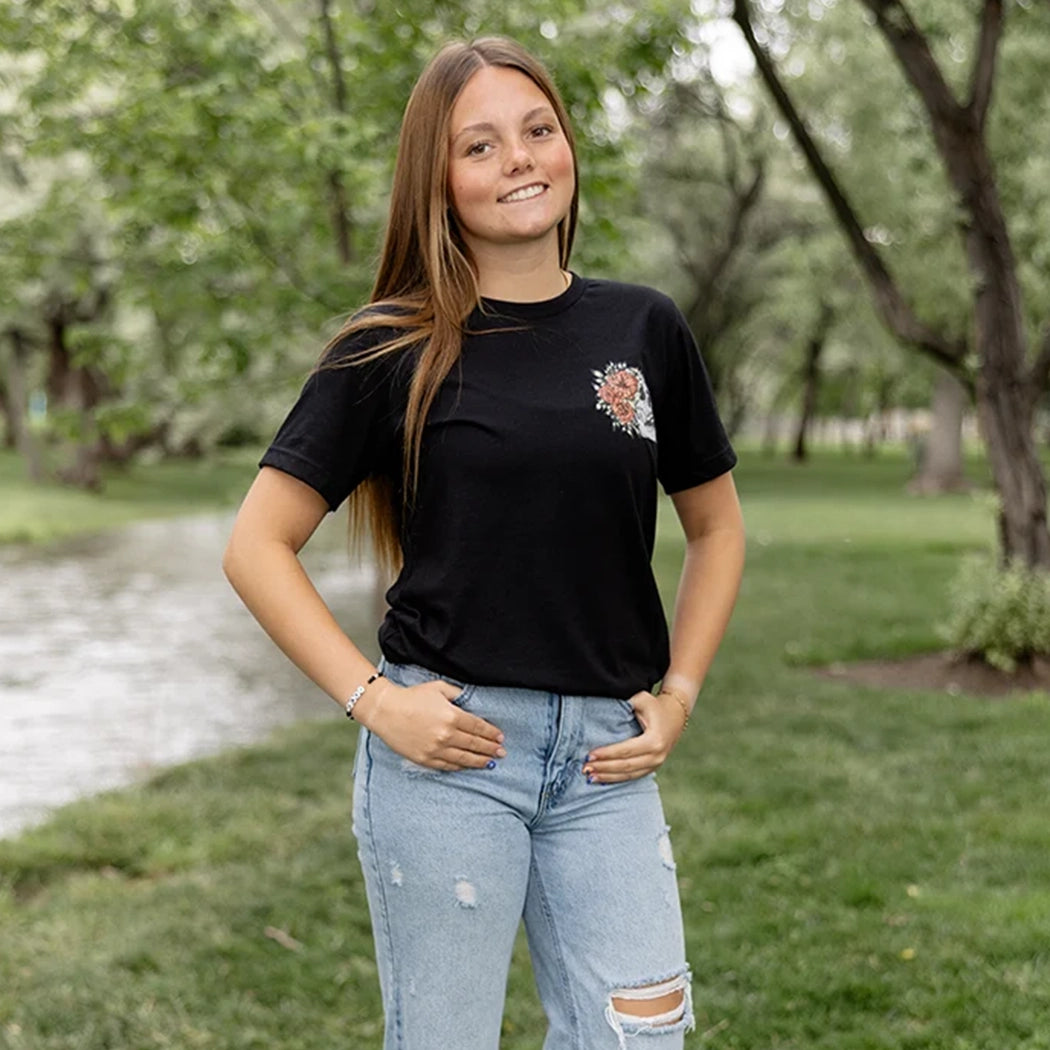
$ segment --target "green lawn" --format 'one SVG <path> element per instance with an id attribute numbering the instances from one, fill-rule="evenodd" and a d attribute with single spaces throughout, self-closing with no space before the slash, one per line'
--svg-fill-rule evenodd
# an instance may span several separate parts
<path id="1" fill-rule="evenodd" d="M 192 512 L 236 506 L 250 483 L 259 449 L 231 451 L 205 460 L 173 460 L 151 465 L 133 465 L 123 471 L 108 471 L 100 494 L 81 491 L 59 484 L 34 485 L 28 481 L 21 461 L 12 451 L 0 450 L 0 542 L 40 542 L 75 533 L 101 530 L 148 517 L 167 517 Z"/>
<path id="2" fill-rule="evenodd" d="M 750 534 L 749 562 L 738 612 L 687 735 L 660 776 L 685 905 L 698 1027 L 687 1045 L 752 1050 L 1031 1050 L 1050 1047 L 1050 874 L 1046 806 L 1050 783 L 1050 696 L 1032 695 L 992 702 L 965 696 L 880 691 L 812 677 L 806 664 L 935 648 L 947 582 L 963 552 L 988 545 L 992 533 L 987 499 L 967 495 L 930 501 L 903 496 L 904 457 L 868 461 L 823 455 L 803 469 L 748 454 L 737 474 Z M 326 722 L 283 731 L 266 745 L 173 769 L 143 787 L 70 806 L 48 824 L 0 845 L 0 1046 L 30 1050 L 193 1048 L 377 1049 L 381 1026 L 367 912 L 348 816 L 353 727 Z M 504 1050 L 538 1050 L 544 1026 L 521 943 L 509 990 Z M 670 602 L 680 553 L 670 514 L 662 515 L 657 567 Z M 267 927 L 284 931 L 301 946 L 294 951 L 266 934 Z"/>

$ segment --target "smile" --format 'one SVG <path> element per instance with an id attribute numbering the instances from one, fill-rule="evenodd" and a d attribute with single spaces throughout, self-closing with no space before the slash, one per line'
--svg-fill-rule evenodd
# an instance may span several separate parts
<path id="1" fill-rule="evenodd" d="M 500 203 L 509 203 L 527 200 L 537 196 L 546 191 L 547 187 L 545 184 L 535 183 L 521 188 L 498 199 Z"/>

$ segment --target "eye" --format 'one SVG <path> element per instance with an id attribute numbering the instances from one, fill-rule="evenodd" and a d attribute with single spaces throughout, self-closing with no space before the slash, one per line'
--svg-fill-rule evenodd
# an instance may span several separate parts
<path id="1" fill-rule="evenodd" d="M 554 127 L 548 124 L 544 124 L 533 127 L 529 132 L 535 137 L 546 137 L 554 133 Z"/>
<path id="2" fill-rule="evenodd" d="M 490 142 L 480 141 L 470 145 L 466 152 L 466 156 L 482 156 L 491 146 Z"/>

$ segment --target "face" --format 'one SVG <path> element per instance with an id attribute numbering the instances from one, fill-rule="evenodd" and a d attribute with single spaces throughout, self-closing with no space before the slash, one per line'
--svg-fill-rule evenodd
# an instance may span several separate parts
<path id="1" fill-rule="evenodd" d="M 470 78 L 458 98 L 451 114 L 448 177 L 449 198 L 465 241 L 477 257 L 488 248 L 531 244 L 548 239 L 557 246 L 557 225 L 569 212 L 575 186 L 572 152 L 549 99 L 531 79 L 519 71 L 502 67 L 483 67 Z"/>

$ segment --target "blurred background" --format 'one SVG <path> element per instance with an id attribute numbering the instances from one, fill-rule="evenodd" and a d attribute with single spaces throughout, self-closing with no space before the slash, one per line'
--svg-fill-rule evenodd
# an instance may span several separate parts
<path id="1" fill-rule="evenodd" d="M 354 728 L 274 650 L 221 577 L 220 552 L 258 459 L 326 340 L 370 293 L 403 103 L 423 63 L 446 38 L 505 32 L 546 61 L 568 102 L 580 146 L 582 206 L 573 269 L 665 289 L 689 319 L 741 459 L 736 474 L 749 535 L 748 565 L 737 610 L 690 727 L 659 776 L 678 863 L 700 1044 L 732 1050 L 1046 1050 L 1050 995 L 1046 798 L 1050 783 L 1050 546 L 1045 475 L 1050 458 L 1050 6 L 1041 0 L 390 0 L 0 0 L 0 988 L 0 1044 L 13 1050 L 378 1047 L 383 1026 L 367 911 L 347 815 Z M 347 557 L 345 515 L 331 515 L 303 553 L 312 576 L 350 635 L 372 654 L 383 581 Z M 511 971 L 502 1047 L 536 1050 L 545 1027 L 520 937 Z M 653 570 L 670 611 L 682 557 L 681 529 L 662 500 Z"/>

